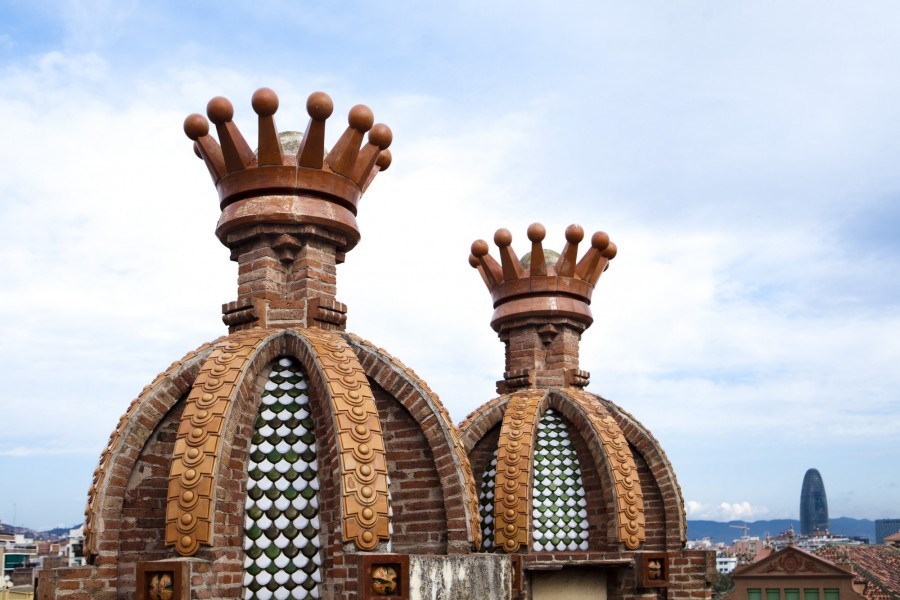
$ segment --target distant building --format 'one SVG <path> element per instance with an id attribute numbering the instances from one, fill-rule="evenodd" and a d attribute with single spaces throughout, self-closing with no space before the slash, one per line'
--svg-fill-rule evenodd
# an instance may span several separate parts
<path id="1" fill-rule="evenodd" d="M 728 556 L 724 553 L 720 553 L 716 559 L 716 569 L 718 573 L 729 574 L 733 572 L 737 566 L 737 558 L 733 556 Z"/>
<path id="2" fill-rule="evenodd" d="M 788 546 L 752 564 L 739 566 L 732 575 L 734 582 L 734 589 L 726 596 L 728 600 L 863 600 L 862 587 L 854 584 L 854 575 L 848 566 L 840 565 L 792 546 Z"/>
<path id="3" fill-rule="evenodd" d="M 855 576 L 854 585 L 868 600 L 900 599 L 900 549 L 884 546 L 844 546 L 830 545 L 819 549 L 815 552 L 817 556 L 850 568 Z"/>
<path id="4" fill-rule="evenodd" d="M 900 532 L 900 518 L 893 518 L 889 519 L 875 519 L 876 544 L 880 545 L 885 543 L 885 538 L 895 533 Z"/>
<path id="5" fill-rule="evenodd" d="M 829 528 L 829 522 L 827 500 L 823 480 L 817 469 L 809 469 L 804 476 L 801 490 L 800 507 L 800 535 L 812 536 L 817 532 L 826 533 Z"/>
<path id="6" fill-rule="evenodd" d="M 764 544 L 762 540 L 757 536 L 742 536 L 740 539 L 734 540 L 729 549 L 729 553 L 736 558 L 740 564 L 745 564 L 754 562 L 763 550 Z"/>

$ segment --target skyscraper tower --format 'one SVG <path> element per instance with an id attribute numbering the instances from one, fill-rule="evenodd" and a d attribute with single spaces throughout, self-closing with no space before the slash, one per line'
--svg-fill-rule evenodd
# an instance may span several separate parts
<path id="1" fill-rule="evenodd" d="M 800 523 L 801 535 L 812 535 L 817 531 L 826 532 L 829 527 L 827 500 L 823 480 L 817 469 L 809 469 L 805 474 L 802 485 L 800 503 Z"/>

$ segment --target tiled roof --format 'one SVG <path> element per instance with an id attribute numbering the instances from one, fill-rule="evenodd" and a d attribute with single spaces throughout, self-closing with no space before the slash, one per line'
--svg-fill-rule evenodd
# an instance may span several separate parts
<path id="1" fill-rule="evenodd" d="M 864 584 L 863 595 L 869 600 L 900 600 L 900 549 L 884 546 L 849 546 L 827 545 L 815 551 L 816 555 L 836 563 L 851 563 L 856 578 L 854 582 Z"/>

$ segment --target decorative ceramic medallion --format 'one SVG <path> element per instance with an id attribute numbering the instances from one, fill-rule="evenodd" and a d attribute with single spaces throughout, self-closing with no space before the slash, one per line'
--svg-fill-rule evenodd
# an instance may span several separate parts
<path id="1" fill-rule="evenodd" d="M 581 472 L 576 453 L 571 444 L 565 422 L 557 412 L 548 408 L 539 421 L 534 449 L 532 504 L 532 550 L 537 551 L 588 551 L 588 535 L 587 504 Z"/>
<path id="2" fill-rule="evenodd" d="M 322 579 L 317 464 L 315 429 L 310 410 L 306 379 L 301 365 L 293 358 L 280 358 L 276 362 L 264 387 L 250 448 L 245 519 L 244 599 L 308 599 L 321 597 L 318 585 Z"/>
<path id="3" fill-rule="evenodd" d="M 492 552 L 495 550 L 494 545 L 494 519 L 495 479 L 497 467 L 497 463 L 498 449 L 494 452 L 490 463 L 483 474 L 479 498 L 479 505 L 481 521 L 482 535 L 482 539 L 481 550 L 485 552 Z"/>

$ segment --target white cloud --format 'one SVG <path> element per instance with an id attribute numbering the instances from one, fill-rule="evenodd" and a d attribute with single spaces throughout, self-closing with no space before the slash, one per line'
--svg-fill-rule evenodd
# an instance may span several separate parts
<path id="1" fill-rule="evenodd" d="M 704 503 L 692 500 L 685 501 L 685 507 L 688 518 L 700 520 L 731 521 L 737 520 L 752 521 L 767 518 L 769 511 L 765 506 L 753 506 L 749 501 L 737 502 L 722 502 L 716 505 Z"/>

